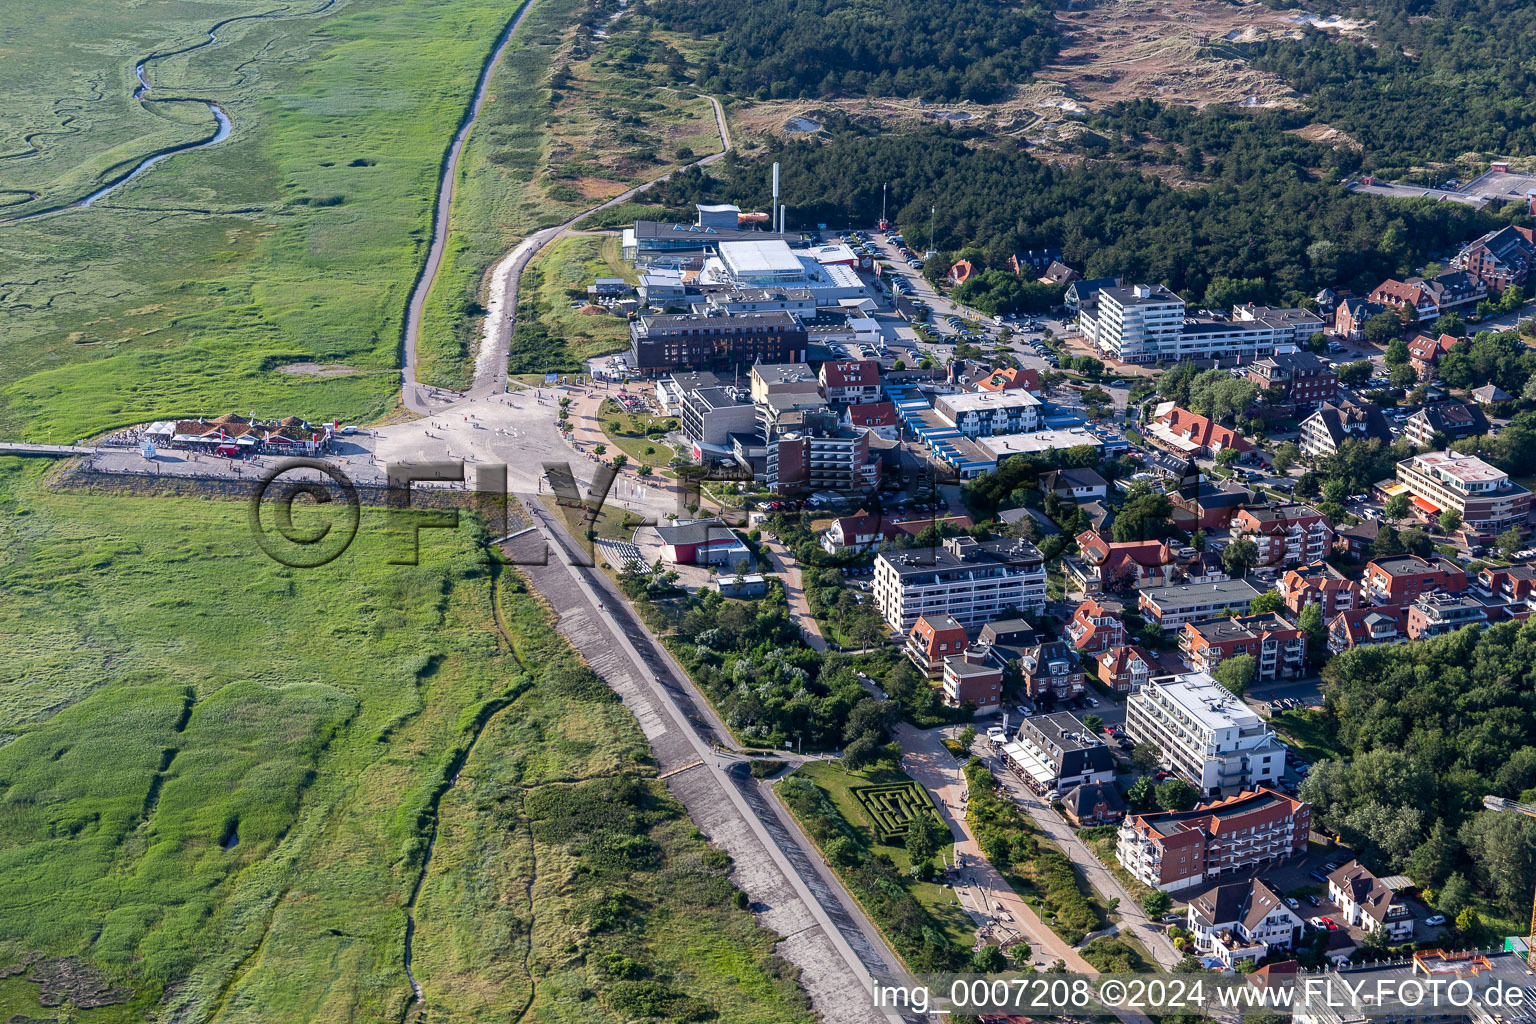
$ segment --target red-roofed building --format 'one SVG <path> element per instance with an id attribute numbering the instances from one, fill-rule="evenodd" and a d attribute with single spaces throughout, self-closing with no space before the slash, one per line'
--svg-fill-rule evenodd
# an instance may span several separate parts
<path id="1" fill-rule="evenodd" d="M 855 405 L 878 401 L 882 393 L 880 365 L 877 361 L 869 360 L 854 361 L 828 361 L 822 364 L 819 374 L 819 380 L 828 403 Z"/>
<path id="2" fill-rule="evenodd" d="M 1075 537 L 1082 557 L 1066 561 L 1064 571 L 1075 588 L 1089 595 L 1134 588 L 1161 586 L 1172 583 L 1190 561 L 1198 561 L 1199 554 L 1190 550 L 1187 556 L 1167 541 L 1110 542 L 1096 531 L 1088 530 Z"/>
<path id="3" fill-rule="evenodd" d="M 1359 585 L 1323 560 L 1287 571 L 1277 585 L 1287 608 L 1293 615 L 1299 615 L 1308 605 L 1320 605 L 1325 622 L 1341 612 L 1355 608 L 1359 602 Z"/>
<path id="4" fill-rule="evenodd" d="M 1235 513 L 1230 524 L 1232 538 L 1248 537 L 1259 547 L 1259 565 L 1281 567 L 1320 561 L 1326 557 L 1333 543 L 1334 533 L 1326 517 L 1316 509 L 1299 502 L 1244 507 Z"/>
<path id="5" fill-rule="evenodd" d="M 1026 390 L 1037 397 L 1040 397 L 1041 387 L 1038 371 L 1032 368 L 1005 368 L 996 370 L 990 375 L 977 381 L 973 386 L 976 391 L 991 392 L 1018 389 Z"/>
<path id="6" fill-rule="evenodd" d="M 1250 655 L 1256 660 L 1256 681 L 1262 682 L 1300 676 L 1305 670 L 1306 639 L 1299 629 L 1276 613 L 1185 623 L 1178 642 L 1181 653 L 1191 669 L 1213 674 L 1222 661 L 1245 654 Z"/>
<path id="7" fill-rule="evenodd" d="M 1402 641 L 1407 638 L 1406 605 L 1368 605 L 1363 607 L 1341 612 L 1329 621 L 1327 646 L 1330 653 L 1336 654 L 1354 647 Z"/>
<path id="8" fill-rule="evenodd" d="M 944 660 L 953 655 L 963 654 L 968 645 L 966 630 L 950 615 L 941 613 L 933 616 L 920 616 L 906 640 L 905 653 L 929 679 L 938 679 L 942 676 Z"/>
<path id="9" fill-rule="evenodd" d="M 1065 628 L 1067 637 L 1081 654 L 1096 655 L 1114 647 L 1126 644 L 1126 632 L 1122 621 L 1093 598 L 1089 598 L 1079 605 Z"/>
<path id="10" fill-rule="evenodd" d="M 1159 405 L 1145 434 L 1150 443 L 1179 455 L 1212 457 L 1229 447 L 1243 453 L 1252 451 L 1252 445 L 1236 430 L 1222 426 L 1207 417 L 1198 415 L 1171 403 Z"/>
<path id="11" fill-rule="evenodd" d="M 1109 649 L 1100 654 L 1097 660 L 1099 682 L 1117 693 L 1129 693 L 1137 691 L 1154 673 L 1160 671 L 1157 660 L 1140 646 L 1127 645 Z"/>
<path id="12" fill-rule="evenodd" d="M 1169 893 L 1234 874 L 1275 864 L 1307 851 L 1311 805 L 1270 789 L 1260 787 L 1192 810 L 1131 815 L 1120 828 L 1116 858 L 1132 875 L 1145 884 Z"/>
<path id="13" fill-rule="evenodd" d="M 953 264 L 947 275 L 947 279 L 951 285 L 958 285 L 980 272 L 980 268 L 965 260 L 961 260 Z"/>
<path id="14" fill-rule="evenodd" d="M 1460 339 L 1448 334 L 1442 334 L 1437 338 L 1427 334 L 1417 334 L 1407 344 L 1410 364 L 1416 372 L 1420 380 L 1430 380 L 1436 376 L 1439 360 L 1454 347 Z"/>
<path id="15" fill-rule="evenodd" d="M 899 440 L 900 422 L 894 403 L 887 401 L 870 403 L 849 405 L 844 414 L 844 425 L 852 429 L 868 429 L 884 440 Z"/>

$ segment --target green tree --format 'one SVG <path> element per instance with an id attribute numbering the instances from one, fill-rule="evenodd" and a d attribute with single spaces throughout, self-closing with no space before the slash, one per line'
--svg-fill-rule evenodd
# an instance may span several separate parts
<path id="1" fill-rule="evenodd" d="M 1239 696 L 1244 695 L 1255 677 L 1257 670 L 1257 660 L 1252 654 L 1243 654 L 1221 660 L 1214 673 L 1217 682 Z"/>
<path id="2" fill-rule="evenodd" d="M 1516 551 L 1520 550 L 1523 543 L 1523 534 L 1518 528 L 1512 527 L 1498 535 L 1495 542 L 1498 550 L 1505 558 L 1511 557 Z"/>
<path id="3" fill-rule="evenodd" d="M 1321 605 L 1313 603 L 1304 607 L 1298 618 L 1298 626 L 1306 638 L 1308 655 L 1314 662 L 1320 662 L 1326 655 L 1327 629 Z"/>
<path id="4" fill-rule="evenodd" d="M 599 443 L 594 446 L 593 451 L 597 456 L 601 457 L 605 455 L 608 451 L 606 444 Z"/>
<path id="5" fill-rule="evenodd" d="M 616 455 L 612 461 L 613 468 L 617 470 L 622 468 L 628 463 L 628 459 L 627 455 L 621 453 Z"/>
<path id="6" fill-rule="evenodd" d="M 1406 341 L 1400 338 L 1395 338 L 1387 345 L 1384 356 L 1384 362 L 1390 367 L 1396 367 L 1408 364 L 1409 360 L 1409 355 Z"/>
<path id="7" fill-rule="evenodd" d="M 1135 745 L 1131 757 L 1133 765 L 1142 770 L 1148 772 L 1155 770 L 1160 765 L 1161 751 L 1155 743 L 1149 740 L 1143 740 Z"/>
<path id="8" fill-rule="evenodd" d="M 1373 370 L 1370 360 L 1361 360 L 1337 365 L 1337 374 L 1339 383 L 1348 386 L 1356 386 L 1364 383 L 1371 377 Z"/>
<path id="9" fill-rule="evenodd" d="M 1190 810 L 1198 803 L 1199 794 L 1195 787 L 1183 779 L 1169 778 L 1157 786 L 1155 792 L 1155 802 L 1158 808 L 1164 810 Z"/>
<path id="10" fill-rule="evenodd" d="M 1294 465 L 1298 462 L 1302 454 L 1299 448 L 1294 442 L 1286 441 L 1278 445 L 1272 459 L 1273 468 L 1276 473 L 1283 475 Z"/>
<path id="11" fill-rule="evenodd" d="M 1085 714 L 1082 719 L 1083 725 L 1091 732 L 1097 733 L 1104 728 L 1104 721 L 1101 716 L 1094 714 Z"/>
<path id="12" fill-rule="evenodd" d="M 971 967 L 974 972 L 982 974 L 995 974 L 1003 972 L 1008 966 L 1006 957 L 1000 947 L 996 945 L 988 944 L 973 952 L 971 959 Z"/>
<path id="13" fill-rule="evenodd" d="M 1244 578 L 1248 571 L 1259 563 L 1259 551 L 1256 543 L 1251 539 L 1244 537 L 1230 542 L 1222 551 L 1222 564 L 1224 569 L 1231 578 Z"/>
<path id="14" fill-rule="evenodd" d="M 879 758 L 879 737 L 871 732 L 859 736 L 844 746 L 841 760 L 844 768 L 851 771 L 858 771 L 874 763 Z"/>
<path id="15" fill-rule="evenodd" d="M 1157 919 L 1169 913 L 1172 905 L 1172 898 L 1168 893 L 1160 890 L 1154 890 L 1142 898 L 1141 905 L 1143 910 L 1149 918 Z"/>
<path id="16" fill-rule="evenodd" d="M 1285 607 L 1283 595 L 1277 590 L 1271 590 L 1262 592 L 1250 602 L 1249 615 L 1267 614 L 1280 611 Z"/>
<path id="17" fill-rule="evenodd" d="M 1145 775 L 1138 778 L 1129 788 L 1126 793 L 1126 801 L 1134 810 L 1147 810 L 1155 805 L 1155 787 L 1150 777 Z"/>
<path id="18" fill-rule="evenodd" d="M 1455 533 L 1462 526 L 1462 516 L 1453 509 L 1448 509 L 1441 512 L 1438 518 L 1439 527 L 1447 534 Z"/>
<path id="19" fill-rule="evenodd" d="M 1385 517 L 1394 521 L 1399 521 L 1405 518 L 1410 514 L 1411 506 L 1409 498 L 1406 494 L 1397 494 L 1388 499 L 1385 503 L 1383 513 Z"/>
<path id="20" fill-rule="evenodd" d="M 973 726 L 968 725 L 959 733 L 958 740 L 961 745 L 968 750 L 974 743 L 977 736 L 977 732 Z"/>
<path id="21" fill-rule="evenodd" d="M 907 827 L 904 845 L 910 861 L 914 864 L 932 859 L 937 853 L 943 841 L 942 828 L 931 814 L 925 812 L 914 815 Z"/>

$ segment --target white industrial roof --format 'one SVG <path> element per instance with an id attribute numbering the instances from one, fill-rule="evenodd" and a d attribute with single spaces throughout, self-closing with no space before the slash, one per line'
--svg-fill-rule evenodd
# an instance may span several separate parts
<path id="1" fill-rule="evenodd" d="M 787 243 L 781 240 L 723 241 L 718 244 L 719 257 L 733 275 L 749 276 L 768 274 L 798 274 L 804 271 L 801 260 L 790 248 Z"/>
<path id="2" fill-rule="evenodd" d="M 1104 441 L 1085 429 L 1074 427 L 1069 429 L 1047 430 L 1026 433 L 1002 435 L 980 438 L 976 443 L 998 459 L 1017 454 L 1035 453 L 1056 449 L 1062 449 L 1085 445 L 1102 448 Z"/>

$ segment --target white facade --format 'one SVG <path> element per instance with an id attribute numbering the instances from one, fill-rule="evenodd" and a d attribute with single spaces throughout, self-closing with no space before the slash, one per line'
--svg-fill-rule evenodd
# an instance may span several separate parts
<path id="1" fill-rule="evenodd" d="M 1275 783 L 1283 776 L 1285 748 L 1258 715 L 1232 693 L 1203 671 L 1153 679 L 1127 698 L 1125 730 L 1134 743 L 1152 742 L 1160 753 L 1163 763 L 1187 778 L 1205 795 L 1232 793 Z"/>
<path id="2" fill-rule="evenodd" d="M 922 548 L 883 552 L 876 557 L 873 593 L 876 605 L 888 625 L 908 633 L 919 617 L 949 614 L 965 627 L 978 626 L 998 618 L 1015 608 L 1028 614 L 1042 610 L 1046 601 L 1046 569 L 1037 549 L 1031 557 L 1000 560 L 988 557 L 970 559 L 956 556 L 947 548 Z"/>
<path id="3" fill-rule="evenodd" d="M 975 438 L 1031 432 L 1038 427 L 1041 401 L 1024 389 L 1012 389 L 994 392 L 967 392 L 937 396 L 933 408 L 945 421 L 951 423 L 964 437 Z"/>
<path id="4" fill-rule="evenodd" d="M 1100 289 L 1094 303 L 1080 311 L 1080 324 L 1086 337 L 1104 353 L 1124 362 L 1141 363 L 1155 362 L 1178 347 L 1178 339 L 1183 330 L 1185 302 L 1175 294 L 1162 286 L 1136 285 Z"/>

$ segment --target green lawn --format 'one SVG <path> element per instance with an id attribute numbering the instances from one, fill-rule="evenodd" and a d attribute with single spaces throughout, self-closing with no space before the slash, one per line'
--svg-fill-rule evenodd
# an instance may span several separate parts
<path id="1" fill-rule="evenodd" d="M 1269 721 L 1275 732 L 1305 759 L 1310 762 L 1326 759 L 1340 760 L 1347 757 L 1337 745 L 1334 733 L 1335 723 L 1326 711 L 1303 709 L 1284 710 L 1272 716 Z"/>
<path id="2" fill-rule="evenodd" d="M 632 464 L 648 464 L 657 469 L 668 467 L 677 454 L 671 445 L 663 441 L 649 439 L 652 433 L 664 433 L 669 426 L 675 427 L 676 419 L 659 419 L 648 414 L 635 414 L 626 410 L 616 400 L 608 399 L 599 406 L 599 427 L 612 443 L 627 455 Z M 616 423 L 619 429 L 615 431 L 609 428 Z"/>
<path id="3" fill-rule="evenodd" d="M 852 826 L 863 850 L 874 856 L 889 857 L 904 878 L 911 866 L 911 860 L 902 846 L 885 845 L 876 841 L 876 825 L 849 789 L 855 786 L 912 781 L 905 773 L 887 766 L 846 773 L 838 762 L 815 762 L 804 764 L 794 772 L 794 777 L 808 779 L 828 796 L 841 818 Z M 903 886 L 928 913 L 948 943 L 969 949 L 975 938 L 975 924 L 959 904 L 952 890 L 939 884 L 908 879 Z M 892 935 L 887 928 L 887 938 L 899 952 L 909 937 Z M 816 827 L 803 819 L 793 804 L 789 804 L 804 828 L 815 837 Z M 952 841 L 941 848 L 938 859 L 952 860 Z M 849 874 L 840 865 L 835 865 L 846 880 Z M 879 913 L 871 913 L 877 924 L 882 924 Z M 866 900 L 861 899 L 867 910 L 871 908 Z"/>
<path id="4" fill-rule="evenodd" d="M 634 718 L 577 659 L 515 575 L 481 565 L 471 528 L 423 533 L 420 566 L 390 566 L 382 513 L 366 509 L 353 548 L 322 570 L 287 570 L 254 549 L 243 503 L 60 493 L 41 486 L 42 464 L 0 459 L 0 729 L 0 859 L 0 962 L 74 955 L 133 991 L 127 1003 L 79 1013 L 39 1006 L 37 985 L 17 977 L 0 982 L 0 1012 L 85 1021 L 172 1019 L 271 1022 L 401 1020 L 413 998 L 402 968 L 407 912 L 415 912 L 414 967 L 430 1019 L 628 1022 L 650 998 L 674 1018 L 697 1012 L 763 1022 L 810 1019 L 790 971 L 771 955 L 775 939 L 734 907 L 723 856 L 704 844 L 661 782 Z M 491 607 L 499 606 L 511 645 L 496 632 Z"/>
<path id="5" fill-rule="evenodd" d="M 206 96 L 227 108 L 236 127 L 225 143 L 164 161 L 91 208 L 0 228 L 6 330 L 0 334 L 0 436 L 65 437 L 164 416 L 225 411 L 359 421 L 387 412 L 396 401 L 401 324 L 407 295 L 424 257 L 441 160 L 492 45 L 512 10 L 500 0 L 349 0 L 316 17 L 275 17 L 227 25 L 216 44 L 150 66 L 156 94 Z M 0 161 L 0 195 L 39 194 L 28 209 L 89 190 L 112 164 L 206 131 L 206 109 L 194 126 L 166 119 L 167 110 L 189 118 L 194 108 L 156 103 L 148 113 L 127 99 L 136 57 L 197 41 L 221 17 L 273 10 L 257 0 L 110 6 L 79 0 L 3 5 L 0 30 L 11 55 L 0 68 L 10 107 L 0 153 L 16 152 L 25 133 L 39 130 L 43 156 Z M 308 361 L 346 364 L 358 372 L 328 377 L 289 374 L 278 367 Z"/>

